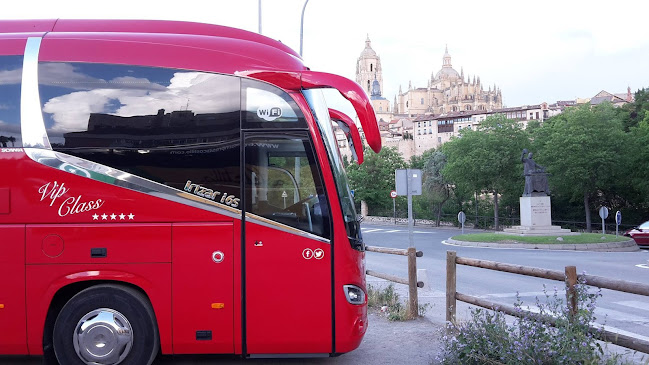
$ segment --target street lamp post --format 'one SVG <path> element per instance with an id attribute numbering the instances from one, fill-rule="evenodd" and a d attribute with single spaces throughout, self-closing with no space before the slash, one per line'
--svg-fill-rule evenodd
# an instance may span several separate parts
<path id="1" fill-rule="evenodd" d="M 303 54 L 303 32 L 304 16 L 305 10 L 309 0 L 306 0 L 304 4 L 301 17 L 300 34 L 300 56 L 304 55 Z"/>
<path id="2" fill-rule="evenodd" d="M 258 29 L 259 27 L 258 33 L 261 34 L 262 34 L 262 15 L 261 0 L 258 0 Z"/>

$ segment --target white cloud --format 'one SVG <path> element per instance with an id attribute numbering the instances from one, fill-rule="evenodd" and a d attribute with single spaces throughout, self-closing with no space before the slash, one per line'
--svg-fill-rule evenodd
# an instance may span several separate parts
<path id="1" fill-rule="evenodd" d="M 0 85 L 20 84 L 22 77 L 22 68 L 17 68 L 19 69 L 9 70 L 4 70 L 0 71 Z"/>
<path id="2" fill-rule="evenodd" d="M 170 79 L 168 88 L 158 84 L 151 84 L 145 79 L 129 77 L 119 77 L 103 83 L 93 85 L 98 88 L 90 90 L 77 91 L 54 97 L 44 103 L 44 113 L 51 113 L 54 124 L 49 130 L 57 135 L 69 132 L 86 130 L 91 113 L 105 113 L 125 117 L 156 114 L 157 110 L 164 109 L 168 112 L 187 109 L 195 113 L 205 113 L 218 111 L 230 102 L 227 97 L 231 88 L 222 88 L 225 76 L 192 72 L 178 72 Z M 80 79 L 87 80 L 91 78 L 78 75 Z"/>

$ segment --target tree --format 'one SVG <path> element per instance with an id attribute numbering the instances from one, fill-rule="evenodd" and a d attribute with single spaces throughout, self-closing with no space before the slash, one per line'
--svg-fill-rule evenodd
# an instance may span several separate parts
<path id="1" fill-rule="evenodd" d="M 446 179 L 471 190 L 476 192 L 492 194 L 494 203 L 494 222 L 496 231 L 500 228 L 498 216 L 499 204 L 499 198 L 500 194 L 521 195 L 523 181 L 521 177 L 520 153 L 530 142 L 527 134 L 516 121 L 506 119 L 504 115 L 495 115 L 489 117 L 481 123 L 477 130 L 464 129 L 458 138 L 454 138 L 442 146 L 442 152 L 447 156 L 447 163 L 442 172 Z"/>
<path id="2" fill-rule="evenodd" d="M 626 104 L 618 110 L 622 115 L 622 120 L 625 131 L 629 131 L 641 122 L 649 112 L 649 90 L 644 88 L 639 90 L 634 94 L 635 99 L 633 103 Z"/>
<path id="3" fill-rule="evenodd" d="M 436 151 L 435 149 L 430 149 L 425 151 L 420 155 L 415 155 L 411 156 L 409 163 L 409 168 L 414 169 L 424 169 L 425 166 L 430 158 Z"/>
<path id="4" fill-rule="evenodd" d="M 368 209 L 372 210 L 379 209 L 391 209 L 392 204 L 389 192 L 395 188 L 395 169 L 405 168 L 406 164 L 402 157 L 394 147 L 383 147 L 379 154 L 370 153 L 364 155 L 366 156 L 362 165 L 352 164 L 346 167 L 351 187 L 356 192 L 354 193 L 356 200 L 364 200 L 368 205 Z"/>
<path id="5" fill-rule="evenodd" d="M 625 135 L 618 111 L 609 103 L 603 103 L 592 108 L 588 104 L 566 109 L 563 113 L 548 120 L 535 134 L 535 145 L 541 149 L 538 155 L 539 162 L 546 167 L 550 175 L 551 189 L 555 192 L 566 195 L 574 200 L 583 200 L 587 230 L 591 232 L 591 199 L 612 188 L 616 180 L 623 177 L 621 167 L 627 165 L 624 160 L 628 155 Z"/>
<path id="6" fill-rule="evenodd" d="M 453 186 L 441 173 L 447 162 L 446 157 L 442 151 L 431 150 L 428 156 L 422 171 L 423 185 L 423 195 L 425 199 L 435 206 L 436 210 L 436 225 L 439 226 L 442 212 L 442 207 L 451 196 Z"/>
<path id="7" fill-rule="evenodd" d="M 636 194 L 633 200 L 635 203 L 635 208 L 643 210 L 641 215 L 646 216 L 649 205 L 649 170 L 645 167 L 649 158 L 649 112 L 645 114 L 645 118 L 632 128 L 628 136 L 630 141 L 628 145 L 630 152 L 630 158 L 627 166 L 632 167 L 626 171 L 630 178 L 630 185 Z"/>

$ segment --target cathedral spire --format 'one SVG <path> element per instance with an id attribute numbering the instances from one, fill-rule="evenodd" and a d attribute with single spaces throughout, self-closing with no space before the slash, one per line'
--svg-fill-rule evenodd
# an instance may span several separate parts
<path id="1" fill-rule="evenodd" d="M 452 68 L 451 61 L 451 57 L 449 53 L 448 52 L 448 48 L 446 44 L 445 53 L 443 59 L 443 68 Z"/>
<path id="2" fill-rule="evenodd" d="M 366 42 L 365 40 L 366 46 L 364 47 L 368 48 L 371 48 L 371 41 L 369 37 L 369 34 L 367 34 Z"/>

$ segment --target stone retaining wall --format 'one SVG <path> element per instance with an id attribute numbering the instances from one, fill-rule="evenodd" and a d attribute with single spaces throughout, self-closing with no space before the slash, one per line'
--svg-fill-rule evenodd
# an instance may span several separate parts
<path id="1" fill-rule="evenodd" d="M 392 217 L 368 216 L 364 216 L 363 221 L 370 223 L 374 223 L 395 224 L 395 219 Z M 419 219 L 414 219 L 414 226 L 435 226 L 436 224 L 435 220 Z M 396 218 L 396 225 L 408 225 L 408 218 Z M 448 222 L 441 221 L 440 224 L 441 226 L 450 227 L 455 227 L 452 223 Z"/>

